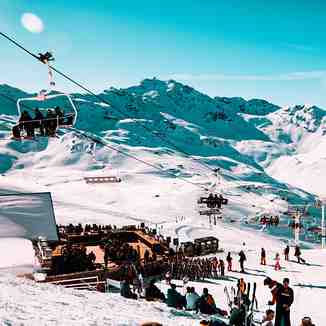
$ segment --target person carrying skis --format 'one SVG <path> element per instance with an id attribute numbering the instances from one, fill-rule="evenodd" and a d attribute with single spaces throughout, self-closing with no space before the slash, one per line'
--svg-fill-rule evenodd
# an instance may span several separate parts
<path id="1" fill-rule="evenodd" d="M 232 253 L 228 252 L 226 259 L 228 265 L 227 268 L 228 271 L 232 271 L 232 259 L 231 254 Z"/>
<path id="2" fill-rule="evenodd" d="M 289 261 L 289 256 L 290 248 L 288 244 L 284 250 L 285 261 Z"/>
<path id="3" fill-rule="evenodd" d="M 266 265 L 266 253 L 264 248 L 261 248 L 261 260 L 260 264 L 262 265 Z"/>
<path id="4" fill-rule="evenodd" d="M 242 249 L 239 253 L 239 261 L 242 274 L 243 273 L 245 272 L 244 267 L 244 263 L 246 260 L 246 256 L 243 250 Z"/>
<path id="5" fill-rule="evenodd" d="M 288 287 L 290 282 L 288 278 L 284 278 L 283 281 L 283 286 L 279 287 L 276 293 L 276 309 L 275 326 L 291 326 L 290 315 L 290 308 L 293 303 L 294 299 L 294 294 L 292 288 Z"/>

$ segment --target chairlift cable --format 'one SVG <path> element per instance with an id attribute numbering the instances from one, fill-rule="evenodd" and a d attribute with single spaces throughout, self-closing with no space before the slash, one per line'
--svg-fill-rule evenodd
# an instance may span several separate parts
<path id="1" fill-rule="evenodd" d="M 101 96 L 96 94 L 88 88 L 82 84 L 58 69 L 52 65 L 46 63 L 50 69 L 51 69 L 59 75 L 68 80 L 72 83 L 98 99 L 102 102 L 109 105 L 114 109 L 127 118 L 131 119 L 135 122 L 140 124 L 145 130 L 172 146 L 178 151 L 189 157 L 210 171 L 215 173 L 216 169 L 212 168 L 207 164 L 192 156 L 191 154 L 180 148 L 172 142 L 164 137 L 158 134 L 154 133 L 156 131 L 149 128 L 145 125 L 128 114 L 118 108 L 113 106 Z M 30 51 L 25 47 L 4 33 L 0 31 L 0 35 L 12 43 L 16 46 L 42 63 L 45 64 L 39 57 Z"/>
<path id="2" fill-rule="evenodd" d="M 133 159 L 139 162 L 155 169 L 165 174 L 167 174 L 175 178 L 178 178 L 194 186 L 199 187 L 203 190 L 204 186 L 198 184 L 188 180 L 186 178 L 178 176 L 171 172 L 165 170 L 153 164 L 139 158 L 122 150 L 108 144 L 101 139 L 101 137 L 96 136 L 92 136 L 85 132 L 80 131 L 74 128 L 69 128 L 69 129 L 82 136 L 91 140 L 96 143 L 101 143 L 103 146 L 115 151 L 123 155 Z M 16 102 L 14 99 L 9 96 L 0 93 L 0 96 L 2 96 L 8 100 L 13 101 L 11 102 Z M 3 140 L 1 141 L 12 139 L 10 138 L 5 138 L 0 140 Z M 32 120 L 35 121 L 40 121 L 38 120 Z M 54 119 L 50 119 L 48 120 L 52 120 Z M 28 105 L 27 108 L 29 108 Z"/>

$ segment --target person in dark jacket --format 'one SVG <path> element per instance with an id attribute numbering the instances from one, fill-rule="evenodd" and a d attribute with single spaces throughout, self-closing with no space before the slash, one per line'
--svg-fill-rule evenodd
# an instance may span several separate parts
<path id="1" fill-rule="evenodd" d="M 299 246 L 298 245 L 295 247 L 295 251 L 294 255 L 297 259 L 297 261 L 300 265 L 301 261 L 302 263 L 306 263 L 306 262 L 301 256 L 301 251 Z"/>
<path id="2" fill-rule="evenodd" d="M 63 125 L 64 123 L 64 114 L 62 110 L 61 110 L 59 106 L 56 106 L 54 110 L 55 110 L 55 115 L 57 119 L 57 121 L 59 125 Z"/>
<path id="3" fill-rule="evenodd" d="M 120 285 L 120 295 L 125 298 L 132 299 L 137 299 L 137 295 L 135 294 L 131 291 L 129 283 L 127 279 L 123 281 L 122 281 Z"/>
<path id="4" fill-rule="evenodd" d="M 264 248 L 261 248 L 261 265 L 266 265 L 266 252 Z"/>
<path id="5" fill-rule="evenodd" d="M 36 128 L 40 130 L 40 135 L 43 136 L 44 136 L 44 117 L 40 110 L 37 107 L 34 112 L 34 128 Z"/>
<path id="6" fill-rule="evenodd" d="M 290 315 L 290 308 L 294 300 L 294 294 L 292 288 L 288 287 L 290 282 L 288 278 L 284 278 L 283 283 L 283 285 L 279 287 L 276 293 L 276 309 L 275 326 L 291 326 Z"/>
<path id="7" fill-rule="evenodd" d="M 246 257 L 244 252 L 243 251 L 242 249 L 239 253 L 239 261 L 242 274 L 243 273 L 245 272 L 244 267 L 244 262 L 246 261 Z"/>
<path id="8" fill-rule="evenodd" d="M 232 253 L 228 252 L 226 259 L 228 265 L 227 269 L 228 271 L 232 271 L 232 259 L 231 254 Z"/>
<path id="9" fill-rule="evenodd" d="M 13 138 L 19 138 L 21 137 L 20 130 L 20 126 L 21 125 L 17 124 L 13 126 L 12 130 L 12 134 Z"/>
<path id="10" fill-rule="evenodd" d="M 21 115 L 19 121 L 20 128 L 25 130 L 27 134 L 27 137 L 34 137 L 34 128 L 30 114 L 25 110 L 24 110 Z"/>
<path id="11" fill-rule="evenodd" d="M 145 297 L 147 301 L 157 301 L 157 300 L 165 302 L 165 297 L 164 295 L 158 288 L 155 284 L 155 280 L 154 279 L 150 281 L 150 285 L 146 288 L 145 293 Z"/>
<path id="12" fill-rule="evenodd" d="M 285 261 L 289 261 L 289 256 L 290 248 L 288 244 L 284 250 Z"/>
<path id="13" fill-rule="evenodd" d="M 186 306 L 186 304 L 185 297 L 180 294 L 180 293 L 176 291 L 176 286 L 175 284 L 171 284 L 171 288 L 167 290 L 167 298 L 166 302 L 169 307 L 178 308 L 176 309 L 181 309 Z"/>
<path id="14" fill-rule="evenodd" d="M 217 312 L 217 310 L 214 299 L 211 294 L 210 295 L 207 288 L 203 288 L 203 293 L 198 302 L 198 308 L 201 313 L 210 315 L 218 313 Z"/>

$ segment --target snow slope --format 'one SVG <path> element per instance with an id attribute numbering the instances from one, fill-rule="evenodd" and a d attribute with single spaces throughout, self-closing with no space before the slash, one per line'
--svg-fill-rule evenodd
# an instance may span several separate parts
<path id="1" fill-rule="evenodd" d="M 316 287 L 295 287 L 296 303 L 293 313 L 294 325 L 304 315 L 310 314 L 320 326 L 326 318 L 316 304 L 325 298 L 323 278 L 325 262 L 324 254 L 317 249 L 308 250 L 303 254 L 315 264 L 308 267 L 289 263 L 282 272 L 275 274 L 271 266 L 263 267 L 258 265 L 257 255 L 263 242 L 271 263 L 276 252 L 281 252 L 285 239 L 292 236 L 286 228 L 273 230 L 268 234 L 248 228 L 243 222 L 262 213 L 276 214 L 287 210 L 286 196 L 290 203 L 301 204 L 314 201 L 316 195 L 325 195 L 325 111 L 315 107 L 297 106 L 289 108 L 281 108 L 262 100 L 246 101 L 240 98 L 212 98 L 178 82 L 147 79 L 137 86 L 126 89 L 111 89 L 100 94 L 111 104 L 101 103 L 89 95 L 75 94 L 79 115 L 76 131 L 61 131 L 61 138 L 19 142 L 8 139 L 9 131 L 17 114 L 14 103 L 0 98 L 0 193 L 51 191 L 58 223 L 109 223 L 119 225 L 145 223 L 158 226 L 165 235 L 178 236 L 181 241 L 190 240 L 200 236 L 213 235 L 217 236 L 225 250 L 238 251 L 245 240 L 251 275 L 246 275 L 247 280 L 261 282 L 264 275 L 276 276 L 279 280 L 287 274 L 294 284 L 311 284 Z M 74 325 L 78 315 L 85 324 L 127 325 L 149 318 L 161 321 L 165 324 L 196 325 L 195 316 L 178 316 L 162 305 L 152 306 L 146 303 L 146 309 L 134 302 L 126 302 L 120 298 L 41 286 L 35 286 L 28 282 L 10 278 L 4 275 L 0 280 L 1 286 L 6 291 L 0 291 L 1 305 L 0 314 L 3 324 L 35 324 L 35 308 L 45 304 L 43 313 L 37 313 L 39 325 Z M 200 186 L 218 190 L 231 201 L 223 210 L 224 222 L 210 227 L 206 218 L 198 214 L 197 200 L 205 191 L 177 177 L 171 177 L 170 172 Z M 117 148 L 160 167 L 160 172 L 98 143 L 94 153 L 94 142 L 80 135 L 80 131 L 88 133 Z M 30 245 L 23 251 L 18 243 L 13 256 L 2 258 L 5 266 L 31 265 Z M 84 182 L 83 176 L 117 174 L 124 180 L 118 184 L 89 185 Z M 223 288 L 231 282 L 218 281 L 195 285 L 199 289 L 206 285 L 215 294 L 220 305 L 225 307 Z M 27 94 L 3 84 L 0 91 L 17 98 Z M 259 296 L 264 308 L 269 295 L 261 285 Z M 214 168 L 220 168 L 218 175 L 199 163 L 198 159 Z M 187 217 L 182 223 L 176 223 L 176 216 Z M 159 138 L 143 128 L 154 129 Z M 181 153 L 178 149 L 191 154 L 191 158 Z M 315 216 L 320 218 L 320 211 L 314 211 Z M 282 215 L 282 223 L 286 224 L 286 217 Z M 66 298 L 64 303 L 57 299 Z M 235 272 L 232 277 L 240 276 Z"/>

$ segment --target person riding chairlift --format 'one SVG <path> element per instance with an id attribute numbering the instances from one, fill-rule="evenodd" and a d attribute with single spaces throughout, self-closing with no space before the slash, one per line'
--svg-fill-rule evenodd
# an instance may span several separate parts
<path id="1" fill-rule="evenodd" d="M 24 129 L 26 131 L 27 135 L 27 137 L 34 137 L 34 129 L 31 116 L 30 115 L 26 110 L 24 110 L 21 115 L 19 121 L 19 126 L 20 130 Z"/>
<path id="2" fill-rule="evenodd" d="M 56 116 L 52 109 L 49 109 L 47 112 L 47 114 L 45 120 L 45 125 L 46 135 L 52 137 L 50 136 L 55 136 L 55 134 L 57 126 L 57 121 Z"/>
<path id="3" fill-rule="evenodd" d="M 40 110 L 37 107 L 34 112 L 34 128 L 40 130 L 40 135 L 43 136 L 44 136 L 44 117 Z"/>
<path id="4" fill-rule="evenodd" d="M 59 106 L 56 106 L 54 110 L 55 110 L 55 114 L 58 119 L 58 123 L 59 125 L 63 125 L 64 123 L 64 115 L 63 110 L 61 110 Z"/>

